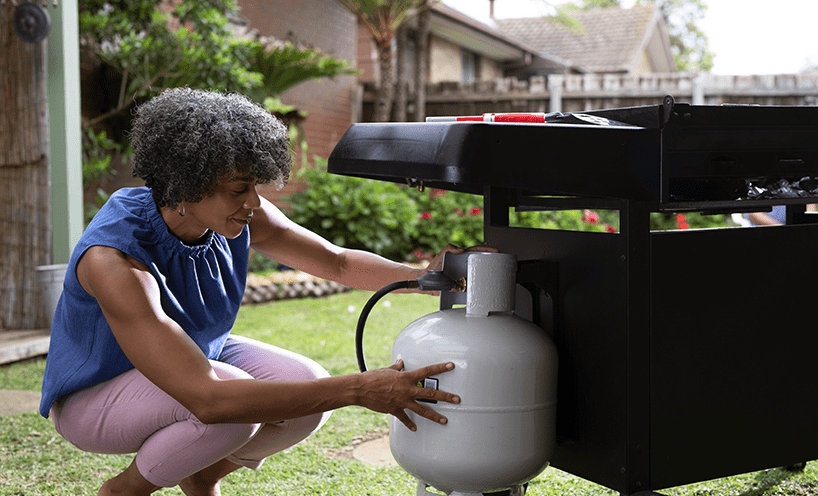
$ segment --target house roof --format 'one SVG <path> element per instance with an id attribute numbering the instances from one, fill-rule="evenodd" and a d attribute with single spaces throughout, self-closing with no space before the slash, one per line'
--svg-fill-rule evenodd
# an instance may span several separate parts
<path id="1" fill-rule="evenodd" d="M 501 62 L 519 61 L 528 57 L 537 58 L 561 66 L 570 65 L 556 55 L 541 53 L 536 47 L 530 46 L 523 40 L 474 19 L 440 2 L 432 3 L 430 29 L 435 35 L 449 40 L 471 51 Z"/>
<path id="2" fill-rule="evenodd" d="M 646 50 L 656 72 L 674 72 L 675 68 L 664 21 L 659 10 L 653 3 L 625 9 L 617 7 L 578 10 L 570 14 L 583 26 L 581 32 L 558 23 L 552 18 L 496 19 L 498 29 L 512 38 L 517 39 L 539 51 L 565 60 L 587 72 L 602 73 L 622 73 L 633 72 L 642 59 L 642 53 Z"/>

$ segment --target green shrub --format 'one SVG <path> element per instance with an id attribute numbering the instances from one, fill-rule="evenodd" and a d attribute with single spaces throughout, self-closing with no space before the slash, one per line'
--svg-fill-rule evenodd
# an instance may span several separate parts
<path id="1" fill-rule="evenodd" d="M 298 179 L 308 185 L 304 191 L 292 194 L 287 199 L 290 204 L 289 217 L 297 223 L 323 236 L 335 244 L 349 248 L 370 250 L 389 258 L 402 259 L 413 249 L 413 240 L 419 217 L 418 206 L 400 186 L 391 183 L 330 174 L 326 172 L 325 161 L 316 160 L 317 168 L 301 168 L 298 173 Z"/>
<path id="2" fill-rule="evenodd" d="M 511 211 L 510 216 L 510 222 L 511 226 L 541 229 L 547 229 L 614 233 L 619 231 L 618 213 L 614 211 L 594 211 L 586 209 L 581 211 L 577 210 L 522 212 Z"/>
<path id="3" fill-rule="evenodd" d="M 282 269 L 281 264 L 251 249 L 249 256 L 248 265 L 248 273 L 265 274 L 276 272 Z"/>
<path id="4" fill-rule="evenodd" d="M 326 173 L 326 161 L 316 158 L 316 168 L 301 168 L 297 173 L 299 180 L 307 185 L 306 189 L 287 198 L 291 205 L 290 217 L 296 222 L 341 246 L 370 250 L 392 259 L 430 259 L 448 243 L 463 247 L 483 244 L 483 196 L 436 189 L 419 190 L 388 182 L 343 176 Z M 510 225 L 518 227 L 616 233 L 620 229 L 618 211 L 587 210 L 510 212 Z M 697 214 L 655 214 L 651 215 L 651 229 L 680 229 L 723 226 L 729 225 L 725 216 L 704 216 Z"/>
<path id="5" fill-rule="evenodd" d="M 700 213 L 651 213 L 651 230 L 701 229 L 702 228 L 708 228 L 725 227 L 733 225 L 728 215 L 704 215 Z"/>
<path id="6" fill-rule="evenodd" d="M 406 188 L 406 194 L 416 202 L 420 211 L 413 247 L 413 256 L 420 259 L 432 257 L 449 243 L 459 246 L 474 246 L 483 244 L 483 214 L 482 210 L 483 200 L 482 196 L 437 189 L 419 190 Z"/>
<path id="7" fill-rule="evenodd" d="M 432 189 L 424 192 L 409 189 L 408 194 L 419 204 L 421 215 L 418 225 L 415 256 L 419 258 L 428 258 L 438 252 L 448 243 L 464 247 L 484 244 L 484 235 L 483 196 L 436 189 Z M 510 225 L 517 227 L 606 232 L 616 232 L 618 224 L 618 215 L 614 212 L 568 211 L 517 212 L 513 210 L 510 213 Z"/>

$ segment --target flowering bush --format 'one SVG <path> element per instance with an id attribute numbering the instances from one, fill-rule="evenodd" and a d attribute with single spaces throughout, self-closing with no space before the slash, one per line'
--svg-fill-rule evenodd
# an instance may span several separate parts
<path id="1" fill-rule="evenodd" d="M 458 246 L 483 245 L 483 196 L 436 189 L 419 190 L 392 183 L 330 174 L 326 172 L 325 161 L 316 158 L 317 168 L 303 168 L 298 172 L 300 181 L 307 183 L 306 191 L 293 194 L 287 199 L 291 204 L 290 216 L 294 221 L 314 231 L 341 246 L 370 250 L 392 259 L 430 259 L 449 242 Z M 595 210 L 586 209 L 566 211 L 510 212 L 510 225 L 518 227 L 615 233 L 619 231 L 619 215 L 617 211 Z M 727 225 L 726 216 L 702 216 L 698 214 L 651 214 L 651 230 L 699 228 Z"/>
<path id="2" fill-rule="evenodd" d="M 419 220 L 419 211 L 416 203 L 407 196 L 404 187 L 391 183 L 330 174 L 326 172 L 325 163 L 317 161 L 317 168 L 301 168 L 298 172 L 299 180 L 309 185 L 304 191 L 292 194 L 287 199 L 290 204 L 289 217 L 297 223 L 319 234 L 334 243 L 348 248 L 365 249 L 393 259 L 403 259 L 416 245 L 413 240 Z"/>
<path id="3" fill-rule="evenodd" d="M 570 210 L 562 211 L 510 212 L 510 222 L 513 226 L 543 229 L 571 230 L 578 231 L 604 232 L 613 233 L 618 232 L 618 212 L 606 211 L 594 211 L 586 209 L 582 211 Z"/>
<path id="4" fill-rule="evenodd" d="M 678 230 L 707 228 L 726 227 L 732 225 L 728 215 L 704 215 L 700 213 L 651 213 L 651 230 Z"/>
<path id="5" fill-rule="evenodd" d="M 414 258 L 428 258 L 441 250 L 448 242 L 458 246 L 470 246 L 483 244 L 483 232 L 482 197 L 469 194 L 436 189 L 430 189 L 422 191 L 414 189 L 407 189 L 406 193 L 418 206 L 420 213 L 414 240 L 415 246 L 413 253 Z"/>

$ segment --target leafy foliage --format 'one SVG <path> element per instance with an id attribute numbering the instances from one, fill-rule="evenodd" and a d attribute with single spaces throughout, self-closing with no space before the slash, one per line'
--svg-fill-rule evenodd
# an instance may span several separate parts
<path id="1" fill-rule="evenodd" d="M 713 66 L 714 54 L 710 51 L 708 38 L 698 25 L 705 15 L 707 8 L 704 0 L 650 0 L 658 4 L 668 27 L 672 51 L 679 71 L 694 71 L 709 72 Z"/>
<path id="2" fill-rule="evenodd" d="M 319 168 L 300 170 L 298 179 L 306 184 L 306 189 L 289 197 L 291 219 L 342 246 L 369 250 L 393 259 L 430 259 L 449 242 L 458 246 L 483 245 L 483 196 L 435 189 L 422 191 L 393 183 L 329 174 L 325 167 L 326 162 L 316 157 Z M 618 211 L 602 211 L 582 210 L 519 212 L 512 209 L 509 213 L 511 227 L 615 233 L 620 229 Z M 677 214 L 652 213 L 651 218 L 651 230 L 691 229 L 730 226 L 730 222 L 725 215 Z"/>
<path id="3" fill-rule="evenodd" d="M 651 230 L 699 229 L 710 228 L 726 227 L 734 225 L 727 215 L 705 215 L 697 212 L 695 213 L 678 213 L 674 214 L 670 213 L 655 213 L 651 214 Z"/>
<path id="4" fill-rule="evenodd" d="M 483 232 L 482 197 L 464 193 L 433 189 L 422 191 L 407 188 L 406 194 L 418 204 L 420 213 L 414 244 L 415 250 L 413 254 L 416 258 L 431 258 L 449 243 L 459 246 L 479 245 L 483 243 Z"/>
<path id="5" fill-rule="evenodd" d="M 336 0 L 355 15 L 361 24 L 367 28 L 376 43 L 391 42 L 398 27 L 402 24 L 413 14 L 413 10 L 425 4 L 427 0 Z"/>
<path id="6" fill-rule="evenodd" d="M 304 191 L 292 194 L 288 199 L 291 209 L 289 216 L 296 222 L 341 246 L 372 251 L 393 259 L 429 259 L 449 243 L 459 246 L 483 245 L 484 216 L 482 196 L 435 189 L 419 190 L 392 183 L 330 174 L 326 170 L 326 161 L 315 157 L 318 167 L 301 169 L 298 173 L 299 181 L 305 184 Z M 613 233 L 619 232 L 619 214 L 615 211 L 570 210 L 558 211 L 519 212 L 512 209 L 509 213 L 510 225 L 515 227 Z M 651 217 L 651 228 L 655 230 L 686 229 L 729 226 L 729 222 L 725 215 L 706 216 L 699 214 L 667 214 L 653 213 Z M 260 261 L 258 270 L 270 270 Z"/>
<path id="7" fill-rule="evenodd" d="M 245 94 L 254 101 L 261 102 L 268 98 L 282 93 L 291 87 L 306 80 L 341 75 L 354 75 L 359 74 L 357 70 L 350 68 L 350 62 L 332 57 L 316 49 L 300 48 L 289 42 L 269 44 L 257 43 L 250 46 L 251 56 L 250 67 L 261 75 L 262 81 L 260 86 L 248 90 Z"/>
<path id="8" fill-rule="evenodd" d="M 83 183 L 86 184 L 92 183 L 111 171 L 111 162 L 112 154 L 121 151 L 122 146 L 112 139 L 108 138 L 106 131 L 95 133 L 92 128 L 85 128 L 84 133 L 82 147 L 83 175 Z"/>
<path id="9" fill-rule="evenodd" d="M 81 0 L 80 5 L 81 44 L 116 71 L 119 77 L 119 97 L 113 112 L 120 111 L 137 99 L 149 96 L 165 88 L 185 86 L 239 92 L 260 103 L 267 97 L 279 95 L 296 84 L 312 78 L 331 77 L 340 74 L 357 74 L 355 70 L 349 68 L 350 62 L 336 59 L 316 49 L 305 48 L 256 36 L 236 37 L 227 17 L 238 9 L 235 0 L 183 0 L 164 11 L 168 4 L 159 0 L 148 0 L 109 2 L 102 0 Z"/>
<path id="10" fill-rule="evenodd" d="M 84 116 L 84 182 L 88 196 L 94 196 L 95 180 L 111 171 L 110 162 L 112 154 L 126 153 L 127 144 L 122 131 L 128 128 L 131 106 L 149 98 L 165 88 L 185 86 L 242 93 L 291 122 L 293 142 L 306 146 L 298 127 L 305 114 L 280 102 L 279 95 L 296 84 L 309 79 L 356 73 L 348 62 L 331 57 L 318 50 L 272 40 L 250 33 L 238 37 L 230 24 L 228 17 L 238 9 L 236 0 L 182 0 L 170 3 L 159 0 L 79 0 L 81 55 L 86 66 L 97 67 L 98 84 L 92 98 L 98 114 Z M 96 204 L 87 204 L 86 217 L 90 219 L 108 195 L 96 193 Z"/>
<path id="11" fill-rule="evenodd" d="M 121 111 L 137 100 L 165 88 L 184 86 L 246 92 L 262 85 L 262 74 L 249 69 L 254 49 L 259 42 L 238 40 L 233 37 L 228 25 L 227 13 L 237 9 L 234 0 L 183 0 L 167 12 L 161 12 L 161 0 L 145 0 L 127 1 L 82 0 L 80 4 L 80 21 L 81 45 L 115 70 L 119 76 L 119 93 L 114 107 L 87 123 L 93 124 Z"/>
<path id="12" fill-rule="evenodd" d="M 123 146 L 108 137 L 106 131 L 95 133 L 92 127 L 87 127 L 84 131 L 82 142 L 82 162 L 83 184 L 87 187 L 91 186 L 104 176 L 115 172 L 111 165 L 112 156 L 122 152 Z M 84 222 L 86 226 L 111 195 L 101 188 L 97 188 L 94 197 L 94 203 L 85 203 L 84 208 Z"/>
<path id="13" fill-rule="evenodd" d="M 323 236 L 335 244 L 349 248 L 371 250 L 390 258 L 402 259 L 411 250 L 413 233 L 418 221 L 418 211 L 416 205 L 399 186 L 391 183 L 330 174 L 326 173 L 325 164 L 316 158 L 317 168 L 303 168 L 298 171 L 298 180 L 309 185 L 304 191 L 292 194 L 288 199 L 291 206 L 290 217 L 299 224 Z"/>
<path id="14" fill-rule="evenodd" d="M 432 189 L 421 191 L 393 183 L 329 174 L 325 168 L 325 161 L 316 157 L 317 168 L 299 170 L 299 181 L 306 183 L 306 189 L 289 197 L 291 218 L 296 222 L 314 231 L 340 246 L 370 250 L 389 258 L 401 260 L 409 256 L 419 259 L 430 258 L 449 243 L 461 246 L 482 245 L 483 231 L 482 197 L 463 193 Z"/>

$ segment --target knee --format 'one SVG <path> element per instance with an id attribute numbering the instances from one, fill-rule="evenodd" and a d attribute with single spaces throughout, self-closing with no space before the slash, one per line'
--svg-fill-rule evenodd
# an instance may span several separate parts
<path id="1" fill-rule="evenodd" d="M 322 366 L 310 358 L 282 348 L 258 341 L 238 336 L 230 336 L 220 359 L 245 371 L 257 379 L 287 382 L 292 381 L 306 381 L 326 377 L 330 375 Z"/>
<path id="2" fill-rule="evenodd" d="M 247 372 L 235 366 L 226 363 L 213 360 L 210 360 L 210 364 L 219 379 L 225 380 L 236 379 L 252 379 L 253 377 Z"/>
<path id="3" fill-rule="evenodd" d="M 316 362 L 308 357 L 301 357 L 300 364 L 296 373 L 300 375 L 300 377 L 294 380 L 311 380 L 325 378 L 330 376 L 329 372 Z"/>
<path id="4" fill-rule="evenodd" d="M 280 350 L 281 356 L 285 358 L 281 363 L 280 370 L 277 371 L 277 380 L 288 381 L 307 381 L 330 377 L 330 373 L 316 361 L 308 357 L 286 350 Z"/>
<path id="5" fill-rule="evenodd" d="M 324 412 L 297 418 L 286 421 L 288 430 L 294 440 L 294 444 L 303 440 L 309 437 L 318 431 L 330 418 L 332 411 Z"/>
<path id="6" fill-rule="evenodd" d="M 212 425 L 232 422 L 228 419 L 234 410 L 233 404 L 226 398 L 212 394 L 208 396 L 202 395 L 196 398 L 196 402 L 185 405 L 196 419 L 203 424 Z M 210 364 L 217 377 L 221 380 L 252 379 L 252 376 L 246 372 L 234 366 L 220 362 L 211 360 Z"/>
<path id="7" fill-rule="evenodd" d="M 219 439 L 231 446 L 231 449 L 236 449 L 249 441 L 256 435 L 263 424 L 257 423 L 246 424 L 230 423 L 220 423 L 216 424 L 208 424 L 204 425 L 206 432 L 205 436 L 215 439 Z"/>

